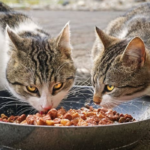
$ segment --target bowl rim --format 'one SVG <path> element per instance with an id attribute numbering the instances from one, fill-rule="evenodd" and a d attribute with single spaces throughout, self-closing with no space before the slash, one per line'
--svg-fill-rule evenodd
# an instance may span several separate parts
<path id="1" fill-rule="evenodd" d="M 150 118 L 147 119 L 139 120 L 132 121 L 134 122 L 117 123 L 110 124 L 106 125 L 101 125 L 85 126 L 57 126 L 41 125 L 33 125 L 27 124 L 29 125 L 23 124 L 13 123 L 0 121 L 0 126 L 1 124 L 6 125 L 15 126 L 26 127 L 39 128 L 43 127 L 41 128 L 53 128 L 51 129 L 55 128 L 59 128 L 64 129 L 62 128 L 67 129 L 65 128 L 69 129 L 84 128 L 99 128 L 112 127 L 121 126 L 125 126 L 133 124 L 141 123 L 146 122 L 150 122 Z M 74 85 L 70 90 L 73 88 L 79 88 L 77 87 L 84 88 L 92 88 L 93 90 L 93 86 L 84 86 Z"/>
<path id="2" fill-rule="evenodd" d="M 6 122 L 4 122 L 0 121 L 0 126 L 1 124 L 5 125 L 16 126 L 25 127 L 40 128 L 40 127 L 45 128 L 62 128 L 60 129 L 66 128 L 64 129 L 68 128 L 66 129 L 72 128 L 76 129 L 77 128 L 103 128 L 107 127 L 109 128 L 119 126 L 126 126 L 138 124 L 148 122 L 150 122 L 150 119 L 145 119 L 143 120 L 131 122 L 121 123 L 115 123 L 107 125 L 101 125 L 85 126 L 57 126 L 41 125 L 33 125 L 27 124 L 29 125 L 21 124 Z"/>

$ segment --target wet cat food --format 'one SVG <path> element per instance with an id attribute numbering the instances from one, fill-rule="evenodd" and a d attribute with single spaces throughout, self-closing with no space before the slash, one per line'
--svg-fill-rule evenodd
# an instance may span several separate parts
<path id="1" fill-rule="evenodd" d="M 87 108 L 86 107 L 82 107 L 82 108 L 77 110 L 73 109 L 71 109 L 67 111 L 63 108 L 61 108 L 57 110 L 54 108 L 50 110 L 46 113 L 45 114 L 39 113 L 37 113 L 33 115 L 27 115 L 23 114 L 20 116 L 12 116 L 8 117 L 4 114 L 1 114 L 0 121 L 27 125 L 39 125 L 58 126 L 85 126 L 102 125 L 106 125 L 116 123 L 132 122 L 136 120 L 130 115 L 128 114 L 120 114 L 115 111 L 108 109 L 103 108 L 95 109 L 91 106 Z"/>

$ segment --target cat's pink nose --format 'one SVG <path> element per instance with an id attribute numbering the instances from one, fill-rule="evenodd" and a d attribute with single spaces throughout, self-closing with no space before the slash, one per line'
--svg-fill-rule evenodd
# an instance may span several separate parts
<path id="1" fill-rule="evenodd" d="M 52 107 L 53 106 L 49 106 L 47 107 L 43 107 L 44 110 L 47 111 L 51 109 Z"/>

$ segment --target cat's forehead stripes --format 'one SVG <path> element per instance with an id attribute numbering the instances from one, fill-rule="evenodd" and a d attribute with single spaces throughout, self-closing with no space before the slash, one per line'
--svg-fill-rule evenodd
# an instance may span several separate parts
<path id="1" fill-rule="evenodd" d="M 100 79 L 101 78 L 103 77 L 105 81 L 105 77 L 108 70 L 115 59 L 116 57 L 117 56 L 122 53 L 123 53 L 124 50 L 127 45 L 127 41 L 125 39 L 124 41 L 120 41 L 122 42 L 116 44 L 112 46 L 106 50 L 104 50 L 104 51 L 98 66 L 97 69 L 97 73 L 98 71 L 97 75 Z"/>
<path id="2" fill-rule="evenodd" d="M 51 73 L 52 73 L 54 69 L 53 70 L 53 66 L 51 66 L 53 60 L 54 54 L 52 53 L 54 53 L 51 49 L 49 44 L 47 40 L 42 40 L 44 41 L 32 41 L 32 48 L 30 52 L 29 51 L 30 56 L 32 59 L 33 63 L 35 63 L 35 72 L 37 73 L 35 73 L 39 79 L 40 82 L 45 81 L 45 82 L 50 79 L 51 79 L 50 74 Z"/>
<path id="3" fill-rule="evenodd" d="M 62 55 L 59 50 L 51 45 L 50 46 L 50 42 L 46 39 L 45 40 L 39 41 L 32 41 L 32 47 L 29 51 L 29 54 L 35 66 L 35 76 L 39 79 L 34 79 L 34 83 L 37 84 L 41 84 L 48 81 L 48 82 L 52 81 L 56 82 L 60 81 L 64 82 L 68 79 L 65 78 L 72 76 L 71 75 L 69 76 L 70 73 L 66 74 L 68 73 L 62 71 L 60 76 L 60 71 L 66 66 L 68 66 L 68 68 L 71 66 L 73 66 L 73 64 L 72 60 L 63 58 Z"/>

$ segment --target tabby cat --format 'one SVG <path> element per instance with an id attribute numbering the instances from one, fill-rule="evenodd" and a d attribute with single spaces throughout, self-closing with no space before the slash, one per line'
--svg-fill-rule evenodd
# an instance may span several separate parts
<path id="1" fill-rule="evenodd" d="M 23 14 L 12 11 L 9 7 L 2 3 L 0 3 L 0 77 L 1 89 L 7 89 L 11 94 L 19 99 L 28 103 L 32 106 L 39 111 L 45 111 L 53 107 L 57 107 L 60 102 L 67 93 L 73 84 L 76 70 L 71 55 L 70 32 L 69 24 L 67 23 L 60 33 L 56 38 L 50 38 L 49 34 L 36 24 L 27 16 Z"/>
<path id="2" fill-rule="evenodd" d="M 123 16 L 116 19 L 111 22 L 106 29 L 105 32 L 96 27 L 96 40 L 93 47 L 93 53 L 94 65 L 92 73 L 92 78 L 94 89 L 94 94 L 93 98 L 94 102 L 99 104 L 104 107 L 109 108 L 116 106 L 122 102 L 146 95 L 150 95 L 150 14 L 150 3 L 145 3 L 128 12 Z"/>

